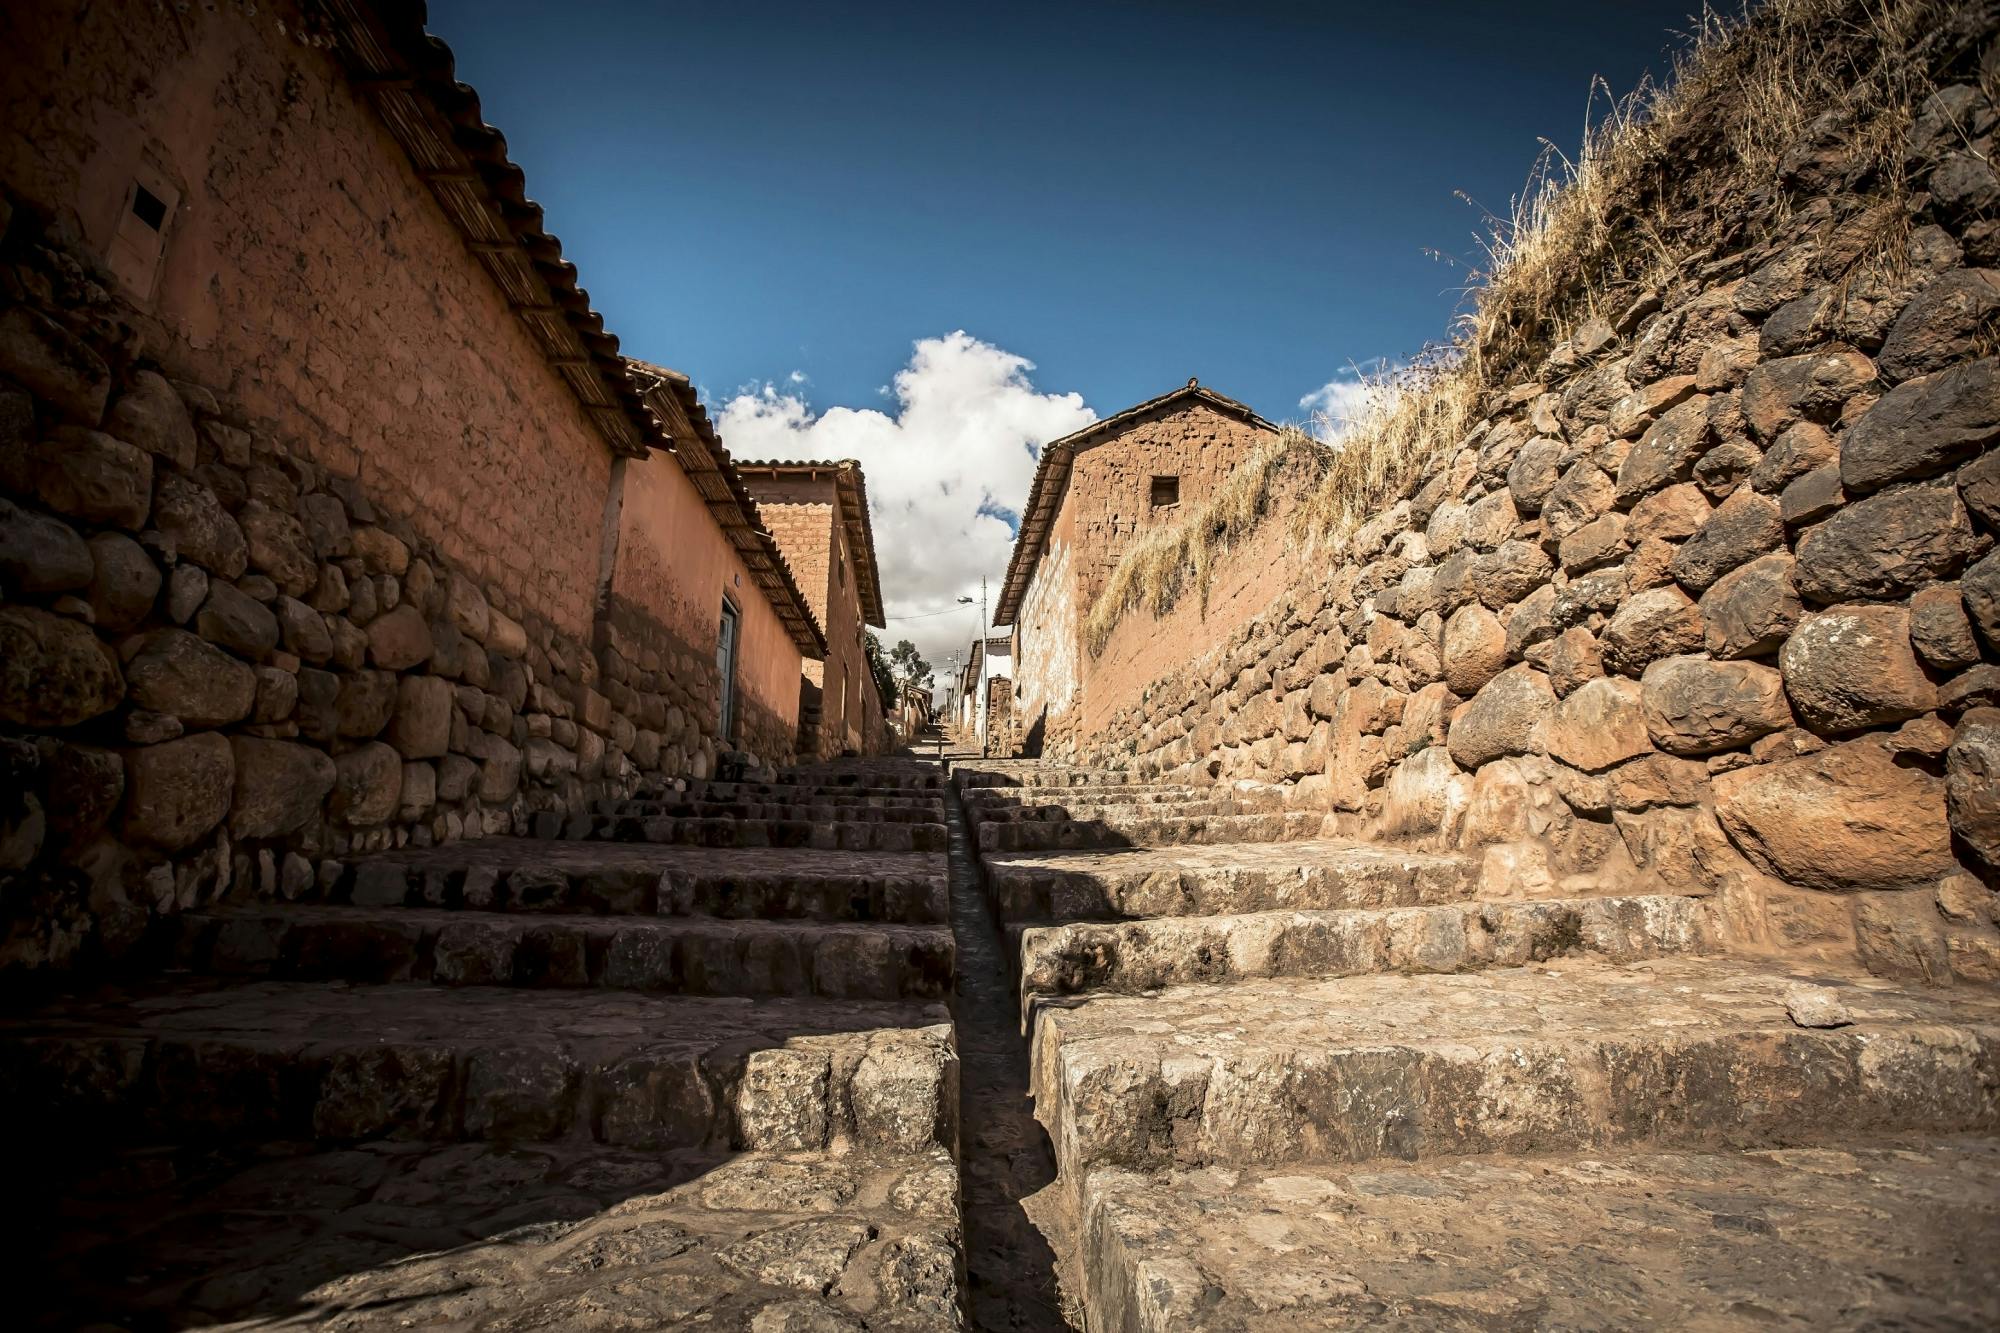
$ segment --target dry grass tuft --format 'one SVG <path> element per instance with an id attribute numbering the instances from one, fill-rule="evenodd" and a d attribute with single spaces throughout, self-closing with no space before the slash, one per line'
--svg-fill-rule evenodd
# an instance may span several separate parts
<path id="1" fill-rule="evenodd" d="M 1787 186 L 1809 197 L 1813 152 L 1838 161 L 1843 187 L 1857 195 L 1843 224 L 1866 238 L 1851 248 L 1853 272 L 1899 264 L 1908 226 L 1905 145 L 1915 110 L 1932 91 L 1933 46 L 1975 26 L 1961 21 L 1989 0 L 1768 0 L 1745 18 L 1704 11 L 1666 81 L 1612 101 L 1571 159 L 1547 144 L 1506 218 L 1487 217 L 1483 264 L 1467 276 L 1468 308 L 1446 343 L 1428 350 L 1415 365 L 1372 380 L 1375 391 L 1333 439 L 1320 484 L 1294 515 L 1302 546 L 1316 557 L 1411 490 L 1479 424 L 1489 393 L 1542 376 L 1565 341 L 1591 319 L 1613 320 L 1647 293 L 1671 304 L 1694 291 L 1703 260 L 1781 231 L 1793 219 Z M 1142 604 L 1159 608 L 1189 582 L 1204 588 L 1215 543 L 1162 531 L 1129 552 L 1087 620 L 1086 639 L 1096 653 L 1125 609 Z"/>
<path id="2" fill-rule="evenodd" d="M 1332 460 L 1331 451 L 1301 431 L 1288 430 L 1237 467 L 1210 497 L 1179 523 L 1151 531 L 1129 547 L 1085 621 L 1084 637 L 1089 653 L 1098 654 L 1126 611 L 1142 608 L 1158 616 L 1171 608 L 1192 589 L 1206 609 L 1212 567 L 1242 536 L 1260 525 L 1282 483 L 1295 478 L 1300 486 L 1311 486 Z"/>
<path id="3" fill-rule="evenodd" d="M 1687 285 L 1690 266 L 1735 242 L 1747 201 L 1764 209 L 1763 225 L 1775 230 L 1789 215 L 1783 180 L 1811 165 L 1786 159 L 1810 133 L 1846 163 L 1842 172 L 1879 205 L 1866 214 L 1875 233 L 1856 253 L 1856 263 L 1894 264 L 1902 254 L 1905 138 L 1915 110 L 1934 89 L 1925 50 L 1968 0 L 1770 0 L 1746 19 L 1728 19 L 1708 9 L 1664 85 L 1647 84 L 1609 107 L 1572 160 L 1546 145 L 1508 219 L 1488 219 L 1484 268 L 1470 275 L 1469 308 L 1451 341 L 1387 383 L 1342 434 L 1333 466 L 1300 516 L 1308 536 L 1336 541 L 1409 490 L 1475 426 L 1488 392 L 1540 375 L 1552 351 L 1589 319 L 1614 318 L 1644 292 L 1666 296 Z"/>

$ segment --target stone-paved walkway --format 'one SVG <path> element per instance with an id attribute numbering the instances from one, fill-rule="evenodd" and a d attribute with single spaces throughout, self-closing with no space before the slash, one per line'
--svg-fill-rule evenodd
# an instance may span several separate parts
<path id="1" fill-rule="evenodd" d="M 1230 1333 L 1316 1329 L 1753 1328 L 1992 1328 L 2000 1317 L 2000 1081 L 2000 996 L 1985 987 L 1917 988 L 1824 965 L 1738 953 L 1711 902 L 1610 884 L 1591 896 L 1520 900 L 1484 882 L 1471 858 L 1342 842 L 1271 816 L 1275 791 L 1220 785 L 1143 787 L 1114 772 L 974 761 L 959 772 L 962 807 L 978 832 L 993 900 L 1022 956 L 1021 1006 L 1034 1035 L 1029 1087 L 1059 1170 L 1034 1210 L 1058 1256 L 1070 1313 L 1090 1329 Z"/>
<path id="2" fill-rule="evenodd" d="M 497 839 L 370 857 L 326 875 L 303 902 L 234 902 L 176 920 L 158 943 L 163 969 L 0 1018 L 0 1129 L 23 1153 L 9 1176 L 11 1213 L 35 1225 L 9 1252 L 9 1326 L 54 1329 L 307 1328 L 465 1331 L 697 1328 L 755 1333 L 941 1333 L 966 1328 L 958 1163 L 958 1063 L 944 1000 L 953 971 L 939 771 L 907 761 L 794 772 L 756 791 L 720 782 L 605 804 L 534 839 Z"/>
<path id="3" fill-rule="evenodd" d="M 961 1065 L 962 1185 L 971 1311 L 981 1333 L 1035 1333 L 1068 1329 L 1057 1287 L 1054 1252 L 1030 1213 L 1032 1197 L 1054 1180 L 1054 1159 L 1028 1096 L 1029 1052 L 1018 1026 L 1007 943 L 989 909 L 978 879 L 978 864 L 955 792 L 946 805 L 950 835 L 951 913 L 956 946 L 954 1017 Z"/>

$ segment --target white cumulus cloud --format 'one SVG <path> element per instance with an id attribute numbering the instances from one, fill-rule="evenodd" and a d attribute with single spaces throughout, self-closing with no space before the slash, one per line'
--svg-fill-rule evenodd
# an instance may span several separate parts
<path id="1" fill-rule="evenodd" d="M 980 576 L 987 576 L 989 615 L 1013 544 L 1013 518 L 1026 499 L 1040 444 L 1069 434 L 1097 418 L 1078 394 L 1041 393 L 1030 380 L 1033 362 L 960 331 L 915 342 L 912 357 L 884 392 L 894 403 L 890 410 L 836 406 L 817 413 L 795 388 L 807 381 L 795 373 L 784 390 L 770 384 L 739 393 L 722 407 L 717 421 L 725 446 L 738 459 L 858 459 L 865 473 L 888 627 L 879 633 L 886 647 L 909 637 L 944 678 L 944 658 L 971 642 L 978 610 L 956 605 L 958 596 L 978 597 Z"/>
<path id="2" fill-rule="evenodd" d="M 1337 441 L 1358 420 L 1397 391 L 1398 377 L 1404 366 L 1376 359 L 1339 372 L 1325 384 L 1301 397 L 1297 406 L 1306 413 L 1312 434 L 1327 442 Z"/>

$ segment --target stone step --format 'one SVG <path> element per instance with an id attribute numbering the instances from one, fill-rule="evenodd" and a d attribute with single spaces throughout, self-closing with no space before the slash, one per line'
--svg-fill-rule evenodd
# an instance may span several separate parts
<path id="1" fill-rule="evenodd" d="M 1132 774 L 1117 770 L 1075 769 L 1034 766 L 1004 767 L 976 761 L 954 767 L 953 778 L 963 788 L 1001 787 L 1071 787 L 1136 785 Z"/>
<path id="2" fill-rule="evenodd" d="M 1079 822 L 1101 824 L 1115 829 L 1139 821 L 1170 819 L 1181 820 L 1207 816 L 1261 814 L 1279 811 L 1282 807 L 1275 802 L 1246 800 L 1231 796 L 1213 796 L 1164 802 L 1056 802 L 1021 805 L 989 805 L 973 813 L 975 824 L 1006 824 Z"/>
<path id="3" fill-rule="evenodd" d="M 1226 788 L 1204 786 L 1196 787 L 1094 788 L 978 788 L 968 789 L 963 798 L 966 808 L 976 814 L 1012 807 L 1131 805 L 1135 806 L 1170 805 L 1207 800 L 1235 793 Z M 1263 787 L 1274 798 L 1281 798 L 1282 794 Z"/>
<path id="4" fill-rule="evenodd" d="M 1233 914 L 1279 909 L 1311 910 L 1435 905 L 1463 901 L 1475 890 L 1476 866 L 1469 858 L 1331 839 L 1308 839 L 1293 842 L 1063 853 L 1022 853 L 984 858 L 989 886 L 1003 919 L 1036 922 Z"/>
<path id="5" fill-rule="evenodd" d="M 943 823 L 943 807 L 940 801 L 900 806 L 845 804 L 836 802 L 666 801 L 627 800 L 599 802 L 593 813 L 599 818 L 674 818 L 873 823 Z"/>
<path id="6" fill-rule="evenodd" d="M 892 765 L 832 765 L 804 767 L 782 771 L 775 776 L 774 786 L 803 786 L 922 790 L 940 790 L 947 781 L 938 766 L 919 762 L 903 761 Z"/>
<path id="7" fill-rule="evenodd" d="M 573 817 L 562 827 L 561 835 L 572 840 L 595 839 L 695 847 L 799 849 L 865 852 L 943 852 L 949 844 L 944 822 L 887 823 L 858 817 L 824 820 L 805 818 L 762 818 L 584 815 Z"/>
<path id="8" fill-rule="evenodd" d="M 1020 824 L 981 822 L 975 831 L 980 852 L 1132 847 L 1179 848 L 1194 845 L 1278 842 L 1315 837 L 1324 823 L 1322 812 L 1301 810 L 1245 814 L 1171 815 L 1107 815 L 1101 818 L 1025 822 Z"/>
<path id="9" fill-rule="evenodd" d="M 1181 986 L 1145 996 L 1099 995 L 1076 1007 L 1042 1006 L 1035 1015 L 1032 1096 L 1069 1182 L 1094 1166 L 1157 1167 L 1432 1158 L 1493 1152 L 1568 1152 L 1620 1144 L 1765 1146 L 1899 1132 L 2000 1130 L 2000 994 L 1984 989 L 1914 993 L 1873 977 L 1820 978 L 1746 960 L 1666 958 L 1618 966 L 1590 960 L 1453 975 L 1352 977 L 1334 980 L 1248 980 L 1225 986 Z M 1803 1029 L 1788 1014 L 1788 991 L 1822 980 L 1854 1019 L 1845 1027 Z"/>
<path id="10" fill-rule="evenodd" d="M 1644 896 L 1460 903 L 1428 907 L 1318 911 L 1277 911 L 1230 915 L 1015 927 L 1024 1005 L 1034 997 L 1103 992 L 1131 994 L 1177 985 L 1231 982 L 1248 978 L 1345 976 L 1374 973 L 1429 974 L 1526 965 L 1567 957 L 1595 957 L 1614 962 L 1715 951 L 1721 934 L 1710 902 L 1689 896 Z"/>
<path id="11" fill-rule="evenodd" d="M 0 1020 L 0 1061 L 10 1093 L 6 1114 L 25 1133 L 71 1140 L 338 1141 L 391 1137 L 425 1140 L 581 1140 L 637 1148 L 926 1151 L 955 1147 L 957 1061 L 943 1005 L 809 999 L 712 999 L 608 991 L 534 991 L 517 988 L 190 979 L 64 998 L 24 1016 Z"/>
<path id="12" fill-rule="evenodd" d="M 751 782 L 693 782 L 683 790 L 642 788 L 634 794 L 634 799 L 702 799 L 724 801 L 746 800 L 779 802 L 804 799 L 861 803 L 934 803 L 942 798 L 942 787 L 871 786 L 850 784 L 755 783 Z"/>
<path id="13" fill-rule="evenodd" d="M 425 906 L 477 911 L 816 920 L 932 924 L 948 922 L 948 880 L 945 859 L 937 854 L 847 853 L 836 857 L 797 849 L 731 849 L 492 838 L 380 854 L 344 865 L 326 895 L 329 901 L 364 906 Z"/>
<path id="14" fill-rule="evenodd" d="M 173 917 L 175 966 L 201 974 L 370 983 L 424 981 L 450 986 L 485 985 L 569 988 L 597 987 L 704 996 L 820 996 L 833 999 L 944 999 L 950 995 L 954 943 L 948 927 L 789 921 L 742 921 L 702 917 L 500 916 L 432 908 L 370 908 L 290 904 L 228 908 Z"/>
<path id="15" fill-rule="evenodd" d="M 1092 1330 L 1180 1330 L 1202 1333 L 1320 1329 L 1578 1329 L 1655 1328 L 1971 1329 L 2000 1327 L 2000 1145 L 1988 1138 L 1950 1138 L 1760 1151 L 1612 1151 L 1557 1158 L 1479 1157 L 1432 1164 L 1092 1172 L 1083 1192 L 1077 1271 L 1086 1281 L 1082 1302 Z"/>
<path id="16" fill-rule="evenodd" d="M 547 1329 L 703 1327 L 754 1330 L 961 1328 L 963 1248 L 955 1162 L 942 1146 L 908 1153 L 642 1152 L 586 1143 L 434 1144 L 372 1139 L 347 1147 L 233 1155 L 158 1147 L 84 1154 L 30 1197 L 21 1193 L 21 1168 L 13 1172 L 16 1205 L 42 1220 L 11 1256 L 38 1275 L 9 1296 L 15 1328 L 200 1327 Z"/>

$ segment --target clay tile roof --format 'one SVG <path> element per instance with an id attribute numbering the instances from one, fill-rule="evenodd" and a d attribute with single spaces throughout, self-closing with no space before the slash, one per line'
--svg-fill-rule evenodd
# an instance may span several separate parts
<path id="1" fill-rule="evenodd" d="M 865 623 L 886 629 L 886 623 L 863 468 L 856 459 L 837 460 L 774 460 L 736 461 L 736 470 L 747 477 L 809 477 L 824 472 L 832 472 L 850 550 L 854 552 L 861 605 Z"/>
<path id="2" fill-rule="evenodd" d="M 1197 401 L 1269 432 L 1279 429 L 1246 405 L 1199 384 L 1193 377 L 1185 385 L 1091 424 L 1067 436 L 1043 445 L 992 622 L 996 626 L 1013 624 L 1043 550 L 1048 532 L 1065 496 L 1073 457 L 1077 452 L 1119 434 L 1148 415 L 1178 406 L 1184 401 Z"/>
<path id="3" fill-rule="evenodd" d="M 305 0 L 311 36 L 330 45 L 465 241 L 557 375 L 569 386 L 613 453 L 639 459 L 655 448 L 675 452 L 676 444 L 647 400 L 649 385 L 628 372 L 617 338 L 606 329 L 555 235 L 545 229 L 542 208 L 525 194 L 525 174 L 508 156 L 504 135 L 483 121 L 477 92 L 455 78 L 451 48 L 424 30 L 425 8 L 413 0 Z M 751 534 L 761 533 L 754 504 L 740 484 L 685 376 L 650 367 L 683 404 L 700 452 L 711 454 L 727 498 L 712 493 L 693 469 L 704 465 L 684 455 L 681 460 L 806 656 L 824 655 L 824 636 L 769 536 L 746 544 L 731 525 L 747 517 Z"/>

